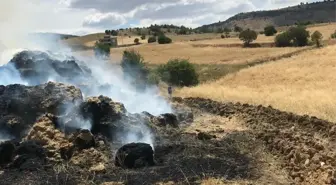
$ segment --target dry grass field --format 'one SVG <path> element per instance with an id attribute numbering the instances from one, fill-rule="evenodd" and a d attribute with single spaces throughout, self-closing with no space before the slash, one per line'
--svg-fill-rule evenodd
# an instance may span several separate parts
<path id="1" fill-rule="evenodd" d="M 329 46 L 324 48 L 307 51 L 304 53 L 285 59 L 241 70 L 239 73 L 232 74 L 210 83 L 202 84 L 198 86 L 190 88 L 184 88 L 177 90 L 175 95 L 183 97 L 188 96 L 209 98 L 221 101 L 230 101 L 257 104 L 270 105 L 281 110 L 289 111 L 300 114 L 306 114 L 315 116 L 332 121 L 336 121 L 336 64 L 335 56 L 336 46 Z"/>
<path id="2" fill-rule="evenodd" d="M 149 64 L 161 64 L 166 63 L 169 59 L 174 58 L 185 58 L 189 59 L 191 63 L 198 64 L 233 64 L 246 63 L 254 61 L 259 59 L 263 59 L 276 56 L 295 51 L 302 48 L 238 48 L 210 47 L 194 47 L 189 43 L 175 43 L 171 44 L 165 45 L 152 44 L 148 44 L 140 46 L 132 47 L 132 48 L 140 53 L 145 59 Z M 123 52 L 126 48 L 116 48 L 111 50 L 111 55 L 113 59 L 120 60 Z"/>
<path id="3" fill-rule="evenodd" d="M 234 44 L 240 44 L 243 42 L 238 38 L 236 33 L 231 33 L 232 38 L 228 38 L 222 39 L 220 38 L 221 34 L 206 33 L 208 34 L 177 35 L 175 34 L 166 34 L 171 37 L 174 43 L 188 43 L 196 45 L 198 44 L 202 45 L 213 45 Z M 98 33 L 94 34 L 90 34 L 85 36 L 73 38 L 68 39 L 64 41 L 66 44 L 73 45 L 81 45 L 89 47 L 92 47 L 96 41 L 104 36 L 104 33 Z M 307 26 L 307 30 L 308 30 L 312 33 L 317 30 L 321 32 L 325 40 L 329 39 L 331 34 L 336 30 L 336 23 L 327 24 L 329 23 L 320 24 L 312 25 Z M 135 38 L 139 38 L 140 43 L 147 45 L 147 41 L 148 35 L 145 40 L 141 40 L 139 36 L 128 34 L 131 36 L 118 36 L 118 44 L 120 45 L 133 44 Z M 262 34 L 259 34 L 257 39 L 254 43 L 270 43 L 274 42 L 274 36 L 270 36 L 268 37 Z M 279 32 L 287 29 L 287 27 L 278 27 Z M 149 49 L 150 49 L 153 44 L 149 45 Z M 143 49 L 144 50 L 148 49 L 148 47 Z M 177 47 L 180 45 L 176 45 Z"/>

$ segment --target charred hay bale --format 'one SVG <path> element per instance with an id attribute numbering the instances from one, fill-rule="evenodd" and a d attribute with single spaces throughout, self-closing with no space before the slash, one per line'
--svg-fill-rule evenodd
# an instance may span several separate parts
<path id="1" fill-rule="evenodd" d="M 178 127 L 179 123 L 177 116 L 175 114 L 169 113 L 162 114 L 158 116 L 151 115 L 151 114 L 147 112 L 143 112 L 138 116 L 148 122 L 157 126 L 162 127 L 167 126 Z"/>
<path id="2" fill-rule="evenodd" d="M 197 134 L 197 138 L 200 140 L 212 140 L 210 139 L 217 138 L 215 137 L 217 136 L 213 135 L 203 132 L 201 132 Z"/>
<path id="3" fill-rule="evenodd" d="M 75 151 L 70 161 L 73 164 L 86 169 L 90 171 L 91 172 L 104 172 L 108 162 L 108 156 L 107 156 L 102 152 L 101 151 L 94 148 L 88 148 L 90 149 L 86 149 L 79 151 Z"/>
<path id="4" fill-rule="evenodd" d="M 26 141 L 21 143 L 14 152 L 15 157 L 13 161 L 10 165 L 10 167 L 17 168 L 21 170 L 35 170 L 39 168 L 44 164 L 46 163 L 46 150 L 45 150 L 40 142 L 31 140 L 33 141 Z"/>
<path id="5" fill-rule="evenodd" d="M 49 82 L 49 83 L 36 86 L 26 86 L 17 84 L 5 86 L 3 92 L 0 96 L 0 130 L 4 130 L 17 137 L 23 137 L 24 132 L 37 118 L 45 113 L 50 113 L 55 114 L 59 113 L 59 108 L 75 102 L 82 102 L 82 95 L 81 91 L 73 86 L 69 86 L 61 83 L 57 83 Z"/>
<path id="6" fill-rule="evenodd" d="M 0 165 L 6 164 L 10 163 L 13 159 L 14 155 L 14 152 L 16 147 L 13 141 L 7 141 L 0 143 Z"/>
<path id="7" fill-rule="evenodd" d="M 54 161 L 60 161 L 63 159 L 67 159 L 71 157 L 73 152 L 73 144 L 66 138 L 64 133 L 57 129 L 56 130 L 55 123 L 55 116 L 51 114 L 47 114 L 42 116 L 35 122 L 35 123 L 28 133 L 25 139 L 27 141 L 32 140 L 36 140 L 41 142 L 42 146 L 46 149 L 48 157 L 49 160 Z"/>
<path id="8" fill-rule="evenodd" d="M 80 150 L 85 149 L 87 149 L 95 146 L 96 145 L 94 137 L 90 131 L 88 130 L 80 130 L 77 134 L 76 132 L 74 139 L 73 137 L 73 142 L 75 147 Z"/>
<path id="9" fill-rule="evenodd" d="M 159 116 L 159 120 L 161 120 L 160 123 L 164 125 L 168 125 L 174 127 L 178 127 L 178 121 L 176 115 L 175 115 L 171 113 L 164 113 L 166 114 L 162 114 Z"/>
<path id="10" fill-rule="evenodd" d="M 120 167 L 127 168 L 139 168 L 147 166 L 151 166 L 155 164 L 154 161 L 153 157 L 154 153 L 152 148 L 149 144 L 143 143 L 130 143 L 125 145 L 118 149 L 115 159 L 115 165 Z"/>
<path id="11" fill-rule="evenodd" d="M 179 122 L 185 122 L 189 123 L 193 122 L 194 118 L 194 116 L 192 112 L 190 111 L 185 112 L 180 111 L 175 114 L 177 114 L 177 118 Z"/>
<path id="12" fill-rule="evenodd" d="M 92 126 L 92 133 L 101 133 L 105 135 L 110 135 L 110 131 L 122 126 L 117 124 L 117 120 L 118 122 L 126 112 L 126 110 L 123 104 L 121 103 L 115 102 L 111 99 L 107 97 L 103 96 L 98 96 L 100 97 L 92 97 L 88 98 L 85 102 L 83 102 L 80 109 L 82 116 L 86 119 L 92 120 L 93 125 Z"/>
<path id="13" fill-rule="evenodd" d="M 89 68 L 82 62 L 78 60 L 73 57 L 66 56 L 65 59 L 59 60 L 57 56 L 55 58 L 55 54 L 37 51 L 26 50 L 18 53 L 10 60 L 9 64 L 13 64 L 18 71 L 23 79 L 28 82 L 32 85 L 45 83 L 48 82 L 49 78 L 52 77 L 57 80 L 61 81 L 74 82 L 74 84 L 78 84 L 80 81 L 84 82 L 91 77 L 91 72 Z M 61 57 L 64 58 L 64 56 Z"/>

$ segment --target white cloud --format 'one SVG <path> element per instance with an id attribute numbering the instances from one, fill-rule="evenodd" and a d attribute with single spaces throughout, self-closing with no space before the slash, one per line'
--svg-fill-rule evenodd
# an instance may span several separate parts
<path id="1" fill-rule="evenodd" d="M 156 23 L 161 24 L 165 23 L 170 24 L 185 25 L 191 27 L 196 27 L 202 25 L 224 20 L 238 13 L 242 12 L 266 9 L 274 9 L 299 4 L 301 0 L 236 0 L 232 1 L 226 0 L 124 0 L 50 0 L 46 1 L 42 0 L 16 0 L 4 1 L 0 1 L 0 27 L 11 27 L 8 32 L 10 35 L 18 30 L 31 31 L 56 31 L 64 33 L 79 32 L 92 32 L 98 30 L 125 27 L 132 25 L 145 26 Z"/>
<path id="2" fill-rule="evenodd" d="M 94 27 L 103 28 L 103 29 L 109 26 L 112 27 L 113 27 L 127 23 L 125 16 L 115 13 L 107 13 L 105 14 L 101 13 L 98 13 L 87 16 L 84 20 L 83 23 L 84 28 L 85 27 Z"/>

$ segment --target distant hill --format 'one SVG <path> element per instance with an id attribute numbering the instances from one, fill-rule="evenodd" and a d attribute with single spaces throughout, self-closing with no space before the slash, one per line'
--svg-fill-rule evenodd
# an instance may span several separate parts
<path id="1" fill-rule="evenodd" d="M 299 23 L 315 23 L 336 22 L 336 0 L 330 0 L 328 1 L 302 4 L 295 6 L 275 10 L 261 11 L 252 12 L 244 13 L 240 13 L 230 18 L 223 22 L 219 22 L 207 25 L 197 28 L 197 30 L 212 30 L 222 28 L 232 28 L 236 25 L 243 28 L 248 28 L 258 30 L 262 30 L 265 26 L 270 24 L 276 26 L 284 26 L 293 25 Z"/>
<path id="2" fill-rule="evenodd" d="M 52 33 L 44 32 L 45 33 L 40 32 L 38 33 L 33 33 L 33 36 L 39 37 L 42 38 L 40 37 L 50 38 L 58 40 L 60 39 L 60 40 L 72 38 L 77 37 L 79 36 L 67 34 Z"/>

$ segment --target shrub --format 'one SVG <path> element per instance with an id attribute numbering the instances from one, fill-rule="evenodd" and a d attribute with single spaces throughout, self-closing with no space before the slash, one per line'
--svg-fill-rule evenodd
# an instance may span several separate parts
<path id="1" fill-rule="evenodd" d="M 242 40 L 243 40 L 245 46 L 249 46 L 250 43 L 257 39 L 257 33 L 255 31 L 248 29 L 243 31 L 239 34 L 239 39 Z"/>
<path id="2" fill-rule="evenodd" d="M 148 38 L 148 43 L 153 43 L 157 41 L 156 37 L 154 36 L 152 36 Z"/>
<path id="3" fill-rule="evenodd" d="M 268 27 L 267 25 L 264 29 L 265 36 L 272 36 L 276 34 L 277 32 L 277 31 L 274 26 L 270 25 Z"/>
<path id="4" fill-rule="evenodd" d="M 146 35 L 144 34 L 142 34 L 141 37 L 142 40 L 145 40 L 146 39 Z"/>
<path id="5" fill-rule="evenodd" d="M 260 31 L 259 34 L 264 34 L 264 31 Z"/>
<path id="6" fill-rule="evenodd" d="M 235 26 L 234 29 L 235 32 L 242 32 L 243 30 L 241 27 L 237 26 Z"/>
<path id="7" fill-rule="evenodd" d="M 152 71 L 148 74 L 147 79 L 148 83 L 151 84 L 158 85 L 160 81 L 160 76 L 158 72 L 156 71 Z"/>
<path id="8" fill-rule="evenodd" d="M 172 40 L 168 37 L 164 35 L 160 35 L 158 38 L 158 43 L 161 44 L 168 44 L 172 42 Z"/>
<path id="9" fill-rule="evenodd" d="M 292 40 L 288 32 L 284 32 L 280 34 L 275 37 L 275 43 L 276 47 L 287 47 L 292 45 L 291 40 Z"/>
<path id="10" fill-rule="evenodd" d="M 315 43 L 317 47 L 320 47 L 321 46 L 321 42 L 323 37 L 321 33 L 319 31 L 315 31 L 311 36 L 311 40 Z"/>
<path id="11" fill-rule="evenodd" d="M 139 38 L 135 38 L 134 42 L 135 44 L 139 44 Z"/>
<path id="12" fill-rule="evenodd" d="M 276 37 L 275 38 L 275 43 L 277 47 L 296 46 L 306 46 L 310 43 L 308 43 L 309 33 L 304 26 L 298 26 L 297 27 L 293 27 L 289 28 L 289 30 L 281 34 L 280 34 Z"/>
<path id="13" fill-rule="evenodd" d="M 199 83 L 198 76 L 195 69 L 193 64 L 191 64 L 188 60 L 184 59 L 170 59 L 167 64 L 159 66 L 158 68 L 158 72 L 161 76 L 162 80 L 173 85 L 182 86 L 190 86 L 195 85 Z"/>
<path id="14" fill-rule="evenodd" d="M 293 41 L 294 46 L 304 46 L 308 45 L 309 32 L 307 31 L 305 27 L 301 26 L 296 26 L 298 27 L 291 27 L 288 31 L 288 32 L 290 36 Z"/>
<path id="15" fill-rule="evenodd" d="M 222 30 L 226 33 L 229 34 L 231 31 L 231 29 L 226 27 Z"/>
<path id="16" fill-rule="evenodd" d="M 336 39 L 336 29 L 335 31 L 332 35 L 331 33 L 331 38 L 334 39 Z"/>
<path id="17" fill-rule="evenodd" d="M 221 38 L 223 38 L 221 39 L 226 38 L 222 33 Z"/>
<path id="18" fill-rule="evenodd" d="M 139 53 L 134 50 L 125 50 L 123 53 L 122 59 L 121 61 L 121 65 L 124 75 L 128 77 L 132 77 L 136 79 L 145 79 L 148 73 L 148 71 L 145 66 L 143 57 Z"/>
<path id="19" fill-rule="evenodd" d="M 94 52 L 96 57 L 98 58 L 102 57 L 106 57 L 110 55 L 110 45 L 97 42 L 95 43 Z"/>

